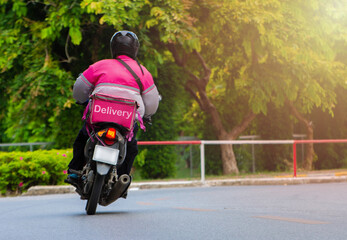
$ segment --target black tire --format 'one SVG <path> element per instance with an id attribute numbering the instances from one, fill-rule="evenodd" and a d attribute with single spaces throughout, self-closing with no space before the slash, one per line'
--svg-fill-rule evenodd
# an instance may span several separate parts
<path id="1" fill-rule="evenodd" d="M 87 202 L 86 207 L 86 211 L 88 215 L 94 215 L 96 211 L 97 205 L 99 201 L 100 196 L 104 181 L 105 177 L 105 175 L 102 175 L 96 174 L 92 190 L 91 194 Z"/>

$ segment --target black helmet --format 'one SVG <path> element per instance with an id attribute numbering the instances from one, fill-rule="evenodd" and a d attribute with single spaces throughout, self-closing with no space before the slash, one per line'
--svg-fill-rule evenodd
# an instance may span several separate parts
<path id="1" fill-rule="evenodd" d="M 134 59 L 136 59 L 139 47 L 139 42 L 137 37 L 136 34 L 130 31 L 117 31 L 112 37 L 110 41 L 110 46 L 111 50 L 112 58 L 115 58 L 120 55 L 126 55 Z"/>

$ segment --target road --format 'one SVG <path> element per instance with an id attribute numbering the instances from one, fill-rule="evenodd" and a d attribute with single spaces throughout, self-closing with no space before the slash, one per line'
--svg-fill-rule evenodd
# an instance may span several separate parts
<path id="1" fill-rule="evenodd" d="M 91 239 L 195 239 L 203 240 L 208 239 L 301 239 L 347 239 L 347 183 L 331 183 L 325 184 L 290 185 L 286 186 L 242 186 L 220 187 L 177 188 L 131 191 L 126 201 L 122 199 L 106 207 L 98 206 L 97 214 L 93 216 L 86 216 L 84 209 L 86 202 L 79 199 L 77 194 L 54 195 L 17 197 L 11 198 L 0 198 L 0 239 L 47 239 L 51 240 L 62 239 L 86 240 Z"/>

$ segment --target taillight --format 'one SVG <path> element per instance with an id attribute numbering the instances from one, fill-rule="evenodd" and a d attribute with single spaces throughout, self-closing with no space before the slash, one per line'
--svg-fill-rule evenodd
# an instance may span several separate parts
<path id="1" fill-rule="evenodd" d="M 111 145 L 115 143 L 117 140 L 116 129 L 112 128 L 109 128 L 107 131 L 106 136 L 105 134 L 105 138 L 104 140 L 107 145 Z"/>
<path id="2" fill-rule="evenodd" d="M 107 129 L 106 138 L 110 140 L 114 140 L 116 137 L 116 129 L 112 128 L 109 128 L 108 131 Z"/>

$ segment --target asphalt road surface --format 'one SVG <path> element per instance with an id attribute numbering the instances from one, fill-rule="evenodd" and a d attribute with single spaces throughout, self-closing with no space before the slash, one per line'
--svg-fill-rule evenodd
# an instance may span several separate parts
<path id="1" fill-rule="evenodd" d="M 197 239 L 201 240 L 208 239 L 267 239 L 324 239 L 343 240 L 347 239 L 347 183 L 276 186 L 247 186 L 180 188 L 130 191 L 127 201 L 122 199 L 106 207 L 98 206 L 96 215 L 92 216 L 86 215 L 84 209 L 86 202 L 79 199 L 78 194 L 53 195 L 26 197 L 0 198 L 0 239 L 33 239 L 37 240 L 42 239 L 70 239 L 74 240 L 103 239 Z"/>

